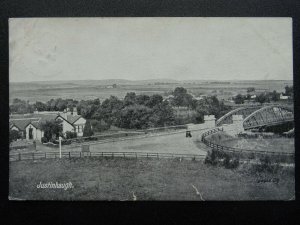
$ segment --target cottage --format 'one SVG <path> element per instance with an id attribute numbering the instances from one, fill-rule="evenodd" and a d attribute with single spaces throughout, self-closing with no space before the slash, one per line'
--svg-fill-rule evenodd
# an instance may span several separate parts
<path id="1" fill-rule="evenodd" d="M 28 140 L 41 140 L 45 133 L 41 130 L 41 124 L 47 121 L 58 120 L 62 121 L 63 133 L 69 131 L 76 132 L 78 136 L 83 136 L 83 131 L 86 121 L 83 117 L 77 114 L 76 108 L 74 108 L 72 112 L 68 109 L 63 112 L 40 112 L 36 111 L 32 114 L 18 115 L 12 115 L 9 121 L 11 130 L 15 130 L 19 131 L 22 137 Z"/>

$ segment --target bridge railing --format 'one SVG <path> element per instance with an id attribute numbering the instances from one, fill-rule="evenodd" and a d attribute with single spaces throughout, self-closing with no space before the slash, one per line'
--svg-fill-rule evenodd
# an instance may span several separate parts
<path id="1" fill-rule="evenodd" d="M 285 162 L 294 163 L 294 153 L 281 152 L 269 151 L 258 150 L 244 149 L 231 147 L 218 144 L 206 139 L 207 136 L 214 134 L 218 132 L 223 131 L 223 127 L 219 127 L 210 130 L 202 134 L 202 135 L 201 139 L 204 144 L 209 147 L 216 152 L 218 156 L 223 157 L 226 155 L 248 160 L 251 159 L 256 159 L 268 156 L 272 157 L 272 161 Z"/>

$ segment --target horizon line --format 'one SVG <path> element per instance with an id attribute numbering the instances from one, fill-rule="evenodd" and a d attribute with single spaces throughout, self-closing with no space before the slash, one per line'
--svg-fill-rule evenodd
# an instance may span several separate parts
<path id="1" fill-rule="evenodd" d="M 156 81 L 163 80 L 182 81 L 293 81 L 293 79 L 250 79 L 249 80 L 245 79 L 185 79 L 179 80 L 181 79 L 164 78 L 160 78 L 154 79 L 156 78 L 150 79 L 120 79 L 117 78 L 113 79 L 87 79 L 69 80 L 41 80 L 23 81 L 9 81 L 9 83 L 23 83 L 42 82 L 57 82 L 62 81 L 60 82 L 65 82 L 70 81 L 68 82 L 75 81 L 103 81 L 114 80 L 133 81 L 152 81 L 150 80 Z"/>

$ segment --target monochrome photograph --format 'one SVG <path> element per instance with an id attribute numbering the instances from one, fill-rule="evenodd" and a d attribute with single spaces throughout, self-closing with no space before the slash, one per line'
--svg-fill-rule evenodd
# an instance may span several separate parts
<path id="1" fill-rule="evenodd" d="M 9 18 L 9 200 L 19 201 L 34 200 L 89 201 L 230 201 L 295 200 L 295 161 L 292 18 L 283 17 L 102 17 L 54 18 Z"/>

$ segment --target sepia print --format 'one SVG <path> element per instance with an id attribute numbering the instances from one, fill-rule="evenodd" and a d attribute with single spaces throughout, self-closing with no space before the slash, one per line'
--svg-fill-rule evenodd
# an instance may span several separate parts
<path id="1" fill-rule="evenodd" d="M 9 147 L 9 200 L 105 200 L 128 201 L 155 200 L 187 200 L 202 201 L 225 200 L 295 200 L 294 155 L 294 129 L 292 23 L 292 18 L 149 18 L 10 18 L 9 23 Z"/>

